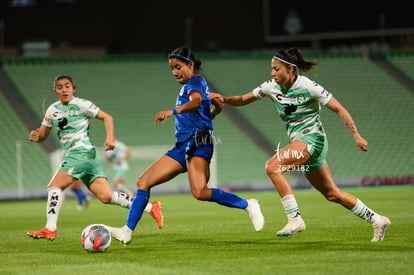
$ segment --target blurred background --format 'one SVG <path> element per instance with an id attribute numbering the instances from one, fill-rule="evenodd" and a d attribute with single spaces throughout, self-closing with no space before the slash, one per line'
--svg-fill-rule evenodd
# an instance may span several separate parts
<path id="1" fill-rule="evenodd" d="M 25 43 L 32 41 L 44 41 L 49 45 L 51 56 L 72 55 L 79 55 L 85 52 L 89 55 L 153 52 L 164 52 L 183 44 L 199 51 L 272 49 L 293 44 L 305 48 L 325 50 L 344 47 L 397 48 L 414 48 L 414 22 L 410 8 L 404 8 L 405 2 L 399 1 L 362 5 L 361 1 L 340 1 L 327 5 L 320 1 L 280 1 L 274 0 L 238 1 L 230 0 L 190 1 L 138 1 L 58 0 L 2 0 L 0 10 L 0 48 L 3 56 L 14 56 L 23 54 Z"/>
<path id="2" fill-rule="evenodd" d="M 308 59 L 316 59 L 319 63 L 317 74 L 308 75 L 334 94 L 352 114 L 362 135 L 368 140 L 371 149 L 366 153 L 360 152 L 347 128 L 337 116 L 326 110 L 322 110 L 322 117 L 329 139 L 328 161 L 339 186 L 368 186 L 412 184 L 414 180 L 414 148 L 412 144 L 414 132 L 412 111 L 414 107 L 414 21 L 410 10 L 402 0 L 375 4 L 356 1 L 325 2 L 260 0 L 254 1 L 137 1 L 57 0 L 0 0 L 0 6 L 0 141 L 4 146 L 0 147 L 0 199 L 19 199 L 45 197 L 47 184 L 60 158 L 59 145 L 54 137 L 43 144 L 32 144 L 27 140 L 28 132 L 39 126 L 45 110 L 56 98 L 53 93 L 52 81 L 55 76 L 62 73 L 71 74 L 75 79 L 78 96 L 87 98 L 115 117 L 117 136 L 132 148 L 131 170 L 128 176 L 129 185 L 134 187 L 137 176 L 156 158 L 173 144 L 173 123 L 153 126 L 152 120 L 157 111 L 173 106 L 179 86 L 172 77 L 166 59 L 167 53 L 178 46 L 189 46 L 203 62 L 203 72 L 215 90 L 228 95 L 245 93 L 270 78 L 270 60 L 276 50 L 296 46 L 300 47 Z M 264 190 L 273 188 L 264 171 L 265 162 L 274 152 L 278 144 L 285 145 L 287 140 L 283 126 L 270 101 L 264 100 L 242 108 L 226 107 L 224 113 L 215 120 L 215 133 L 217 140 L 211 185 L 237 190 Z M 185 174 L 164 185 L 156 188 L 153 192 L 189 192 Z M 92 122 L 91 133 L 99 149 L 104 140 L 104 129 L 101 122 Z M 288 175 L 294 188 L 311 188 L 300 173 L 292 173 Z M 113 177 L 110 164 L 104 163 L 109 178 Z"/>

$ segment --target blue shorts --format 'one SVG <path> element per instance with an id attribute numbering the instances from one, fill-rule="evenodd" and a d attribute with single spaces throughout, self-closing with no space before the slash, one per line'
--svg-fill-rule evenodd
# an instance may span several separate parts
<path id="1" fill-rule="evenodd" d="M 177 142 L 175 146 L 166 153 L 166 155 L 172 158 L 180 163 L 183 168 L 187 171 L 187 164 L 186 160 L 194 156 L 201 157 L 210 163 L 211 159 L 213 155 L 214 147 L 214 143 L 211 136 L 207 135 L 203 136 L 193 136 L 183 142 Z"/>

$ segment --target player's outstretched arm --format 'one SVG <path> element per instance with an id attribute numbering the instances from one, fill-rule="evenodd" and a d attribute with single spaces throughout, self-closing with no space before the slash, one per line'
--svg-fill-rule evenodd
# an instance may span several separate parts
<path id="1" fill-rule="evenodd" d="M 352 117 L 345 107 L 343 107 L 338 100 L 333 97 L 332 97 L 330 101 L 326 104 L 326 107 L 332 111 L 338 114 L 338 115 L 354 136 L 355 140 L 356 143 L 361 150 L 366 151 L 368 147 L 368 143 L 359 133 L 355 123 Z"/>
<path id="2" fill-rule="evenodd" d="M 230 105 L 235 106 L 243 106 L 253 102 L 257 100 L 257 99 L 252 92 L 249 92 L 243 95 L 225 96 L 217 93 L 210 93 L 209 96 L 210 99 L 215 98 L 218 100 Z"/>
<path id="3" fill-rule="evenodd" d="M 211 111 L 213 119 L 219 114 L 221 113 L 224 107 L 224 101 L 220 101 L 217 97 L 214 97 L 210 99 L 213 106 L 212 107 L 212 111 Z"/>

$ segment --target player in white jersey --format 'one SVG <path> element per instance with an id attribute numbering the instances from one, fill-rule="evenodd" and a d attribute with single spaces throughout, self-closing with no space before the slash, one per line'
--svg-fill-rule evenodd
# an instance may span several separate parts
<path id="1" fill-rule="evenodd" d="M 126 193 L 133 197 L 135 196 L 134 190 L 126 185 L 125 179 L 127 174 L 129 170 L 129 165 L 128 160 L 131 155 L 131 150 L 125 143 L 121 141 L 116 138 L 114 143 L 116 148 L 113 150 L 105 150 L 105 158 L 112 163 L 112 166 L 114 173 L 113 183 L 116 190 Z M 153 201 L 147 204 L 144 210 L 145 211 L 151 214 L 152 217 L 156 220 L 158 228 L 161 229 L 163 226 L 163 217 L 161 211 L 162 206 L 160 201 Z"/>
<path id="2" fill-rule="evenodd" d="M 310 183 L 330 201 L 338 203 L 351 211 L 356 215 L 372 224 L 374 231 L 372 242 L 383 241 L 386 229 L 391 223 L 389 219 L 375 212 L 354 196 L 339 189 L 335 182 L 326 162 L 326 156 L 328 148 L 327 138 L 320 119 L 320 109 L 322 104 L 332 111 L 338 114 L 353 135 L 356 143 L 362 151 L 367 151 L 368 143 L 359 133 L 355 124 L 350 114 L 330 92 L 314 81 L 305 76 L 298 74 L 315 68 L 318 62 L 305 60 L 301 51 L 297 48 L 291 48 L 278 51 L 271 61 L 271 71 L 272 79 L 263 83 L 252 91 L 240 96 L 225 96 L 215 93 L 210 93 L 210 98 L 216 98 L 225 103 L 235 106 L 241 106 L 246 105 L 264 97 L 270 98 L 285 125 L 290 143 L 277 151 L 266 163 L 266 172 L 280 195 L 283 206 L 288 219 L 287 225 L 277 232 L 277 236 L 288 236 L 305 230 L 305 223 L 299 212 L 299 208 L 290 185 L 284 173 L 288 171 L 302 171 Z"/>
<path id="3" fill-rule="evenodd" d="M 27 232 L 27 235 L 35 239 L 43 238 L 49 240 L 53 240 L 56 238 L 58 217 L 62 204 L 63 200 L 62 191 L 80 179 L 97 198 L 102 202 L 106 204 L 115 204 L 129 209 L 133 198 L 125 193 L 112 191 L 102 167 L 102 162 L 97 151 L 95 146 L 89 136 L 89 126 L 91 118 L 96 118 L 104 122 L 106 133 L 106 139 L 104 143 L 106 150 L 113 150 L 115 147 L 114 128 L 112 116 L 101 109 L 88 100 L 80 98 L 74 96 L 75 92 L 75 86 L 72 78 L 68 75 L 58 75 L 54 81 L 54 90 L 59 100 L 49 106 L 40 127 L 30 132 L 29 136 L 29 140 L 33 142 L 43 142 L 49 135 L 52 129 L 54 129 L 65 153 L 63 161 L 53 176 L 48 185 L 47 209 L 46 214 L 47 221 L 45 227 L 38 231 L 34 230 Z M 160 208 L 154 210 L 161 212 Z"/>
<path id="4" fill-rule="evenodd" d="M 125 184 L 125 178 L 127 174 L 129 169 L 129 165 L 128 160 L 131 155 L 131 151 L 124 142 L 122 142 L 116 138 L 115 143 L 115 149 L 110 151 L 109 150 L 105 151 L 105 159 L 109 161 L 112 165 L 113 170 L 114 174 L 113 183 L 115 189 L 129 194 L 132 196 L 134 195 L 134 191 Z"/>
<path id="5" fill-rule="evenodd" d="M 85 192 L 83 188 L 83 183 L 81 180 L 77 180 L 70 186 L 70 190 L 75 194 L 77 201 L 77 210 L 81 211 L 88 208 L 89 203 L 92 199 L 92 197 Z"/>

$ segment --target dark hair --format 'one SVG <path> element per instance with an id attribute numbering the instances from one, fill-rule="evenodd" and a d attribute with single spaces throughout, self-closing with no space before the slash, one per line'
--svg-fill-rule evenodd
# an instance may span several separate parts
<path id="1" fill-rule="evenodd" d="M 299 48 L 293 47 L 294 48 L 284 49 L 279 51 L 275 54 L 274 58 L 279 60 L 281 61 L 288 66 L 289 65 L 293 65 L 300 70 L 304 72 L 306 72 L 310 70 L 315 69 L 318 63 L 315 59 L 315 61 L 311 61 L 305 60 L 304 56 Z"/>
<path id="2" fill-rule="evenodd" d="M 75 86 L 73 78 L 70 75 L 66 74 L 61 74 L 57 76 L 56 76 L 53 82 L 53 87 L 54 91 L 56 87 L 56 82 L 59 80 L 64 79 L 68 79 L 71 83 L 74 89 L 75 89 Z"/>
<path id="3" fill-rule="evenodd" d="M 180 60 L 187 64 L 189 64 L 192 60 L 194 63 L 194 69 L 196 70 L 200 70 L 202 62 L 199 60 L 197 58 L 196 60 L 194 55 L 190 49 L 185 47 L 180 47 L 175 49 L 168 54 L 168 59 L 175 58 Z"/>

